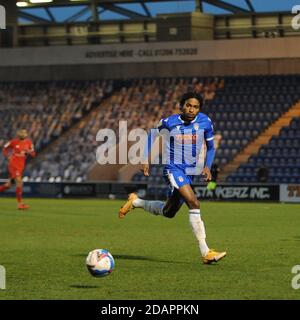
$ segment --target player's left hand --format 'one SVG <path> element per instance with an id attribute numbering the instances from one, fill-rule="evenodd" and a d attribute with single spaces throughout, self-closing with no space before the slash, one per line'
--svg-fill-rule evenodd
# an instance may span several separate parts
<path id="1" fill-rule="evenodd" d="M 30 149 L 26 149 L 24 152 L 24 155 L 27 156 L 32 156 L 34 153 L 34 151 Z"/>
<path id="2" fill-rule="evenodd" d="M 205 167 L 202 172 L 203 177 L 204 175 L 204 180 L 206 181 L 210 181 L 212 178 L 211 172 L 209 168 L 207 167 Z"/>

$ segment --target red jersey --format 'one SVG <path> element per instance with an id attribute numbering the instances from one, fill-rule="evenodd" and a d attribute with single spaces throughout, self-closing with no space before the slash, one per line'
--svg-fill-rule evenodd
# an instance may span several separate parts
<path id="1" fill-rule="evenodd" d="M 5 145 L 3 149 L 3 152 L 5 156 L 7 156 L 11 153 L 11 156 L 9 160 L 9 167 L 13 167 L 19 169 L 17 170 L 23 171 L 24 168 L 27 155 L 34 157 L 35 155 L 34 147 L 32 141 L 29 139 L 23 139 L 25 140 L 18 139 L 14 139 L 5 144 Z"/>

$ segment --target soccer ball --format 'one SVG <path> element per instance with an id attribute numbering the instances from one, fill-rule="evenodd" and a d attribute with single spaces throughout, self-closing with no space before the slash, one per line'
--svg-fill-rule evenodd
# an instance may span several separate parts
<path id="1" fill-rule="evenodd" d="M 113 256 L 112 256 L 108 250 L 104 249 L 96 249 L 88 253 L 86 260 L 86 265 L 91 275 L 95 277 L 104 277 L 108 275 L 113 271 L 115 264 Z"/>

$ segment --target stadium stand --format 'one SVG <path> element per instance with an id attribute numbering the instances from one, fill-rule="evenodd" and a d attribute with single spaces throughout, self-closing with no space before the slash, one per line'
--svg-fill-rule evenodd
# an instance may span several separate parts
<path id="1" fill-rule="evenodd" d="M 213 102 L 209 103 L 204 110 L 212 118 L 215 125 L 215 131 L 221 132 L 223 137 L 220 147 L 217 152 L 216 160 L 220 165 L 224 165 L 255 137 L 291 107 L 300 97 L 299 91 L 300 87 L 300 78 L 296 76 L 259 76 L 257 77 L 238 77 L 226 78 L 226 85 L 224 91 L 219 91 L 216 96 Z"/>
<path id="2" fill-rule="evenodd" d="M 213 121 L 216 132 L 220 132 L 223 138 L 217 151 L 215 162 L 222 167 L 228 163 L 246 146 L 256 137 L 268 127 L 297 101 L 300 99 L 300 77 L 297 75 L 273 75 L 275 76 L 224 77 L 225 85 L 223 90 L 217 90 L 214 99 L 206 102 L 203 112 L 208 114 Z M 157 166 L 153 166 L 152 171 L 152 182 L 159 182 L 159 178 L 162 174 L 162 167 Z M 241 181 L 256 181 L 256 175 L 247 171 L 248 175 L 246 177 L 241 175 L 231 180 L 236 182 Z M 134 181 L 143 181 L 146 179 L 140 173 L 134 177 Z M 201 182 L 201 177 L 196 176 L 195 182 Z"/>
<path id="3" fill-rule="evenodd" d="M 86 180 L 86 175 L 89 167 L 95 163 L 95 155 L 96 149 L 99 144 L 96 140 L 97 132 L 101 129 L 108 128 L 118 132 L 119 121 L 124 120 L 128 120 L 128 130 L 139 127 L 140 128 L 148 129 L 156 125 L 159 119 L 164 116 L 171 114 L 176 106 L 177 98 L 181 96 L 185 91 L 190 89 L 191 82 L 185 79 L 162 79 L 158 80 L 154 79 L 147 79 L 143 80 L 135 80 L 124 82 L 122 88 L 114 92 L 109 99 L 94 112 L 88 120 L 84 119 L 77 129 L 71 134 L 61 138 L 56 145 L 48 149 L 46 153 L 42 155 L 44 161 L 40 161 L 32 166 L 28 166 L 27 175 L 32 179 L 46 181 L 54 179 L 58 181 L 62 180 L 81 181 Z M 116 83 L 115 86 L 119 87 L 122 83 Z"/>
<path id="4" fill-rule="evenodd" d="M 258 182 L 257 172 L 258 168 L 265 167 L 268 172 L 267 182 L 276 183 L 300 183 L 300 118 L 294 118 L 289 126 L 281 129 L 279 136 L 274 137 L 270 140 L 269 144 L 261 146 L 258 154 L 250 157 L 247 163 L 240 166 L 237 171 L 227 178 L 227 182 Z"/>
<path id="5" fill-rule="evenodd" d="M 112 91 L 112 83 L 103 82 L 77 82 L 67 81 L 65 82 L 46 82 L 24 83 L 0 83 L 0 145 L 2 148 L 4 144 L 15 136 L 17 130 L 21 128 L 27 129 L 31 138 L 34 142 L 36 150 L 40 151 L 62 135 L 66 130 L 101 103 L 103 98 Z M 2 154 L 0 156 L 0 169 L 4 177 L 6 174 L 6 162 Z"/>
<path id="6" fill-rule="evenodd" d="M 48 148 L 40 154 L 39 161 L 33 161 L 27 168 L 25 175 L 34 181 L 86 181 L 89 168 L 95 163 L 95 154 L 98 143 L 95 138 L 99 129 L 108 128 L 118 131 L 118 121 L 128 120 L 128 130 L 135 128 L 149 129 L 155 126 L 161 118 L 178 111 L 177 101 L 185 91 L 195 90 L 207 97 L 203 112 L 209 115 L 213 121 L 216 132 L 220 132 L 223 136 L 215 161 L 221 167 L 227 164 L 247 145 L 300 99 L 300 77 L 296 75 L 275 75 L 273 76 L 255 76 L 225 77 L 221 79 L 203 78 L 164 78 L 135 80 L 108 82 L 80 82 L 20 84 L 1 84 L 0 106 L 3 122 L 13 124 L 8 129 L 2 124 L 2 145 L 18 127 L 24 126 L 28 129 L 38 149 Z M 251 168 L 240 168 L 236 176 L 230 176 L 228 181 L 254 181 L 256 175 Z M 152 167 L 152 174 L 146 181 L 160 183 L 162 178 L 162 166 L 157 165 Z M 136 173 L 132 181 L 144 181 L 145 177 Z M 5 163 L 2 156 L 0 163 L 3 172 Z M 271 170 L 270 177 L 271 181 L 276 181 Z M 110 97 L 102 101 L 104 95 L 109 93 Z M 201 177 L 196 177 L 196 182 L 201 182 Z M 291 167 L 291 182 L 294 172 Z M 256 165 L 261 163 L 250 160 Z"/>

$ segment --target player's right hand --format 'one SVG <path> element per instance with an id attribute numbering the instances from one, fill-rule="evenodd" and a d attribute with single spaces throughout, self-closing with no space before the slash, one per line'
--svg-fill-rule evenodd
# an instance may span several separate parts
<path id="1" fill-rule="evenodd" d="M 149 164 L 145 164 L 143 165 L 142 166 L 142 167 L 141 171 L 143 172 L 144 176 L 149 176 Z"/>
<path id="2" fill-rule="evenodd" d="M 211 181 L 212 177 L 210 169 L 207 167 L 205 167 L 202 172 L 203 177 L 204 175 L 204 180 L 208 182 L 209 181 Z"/>

